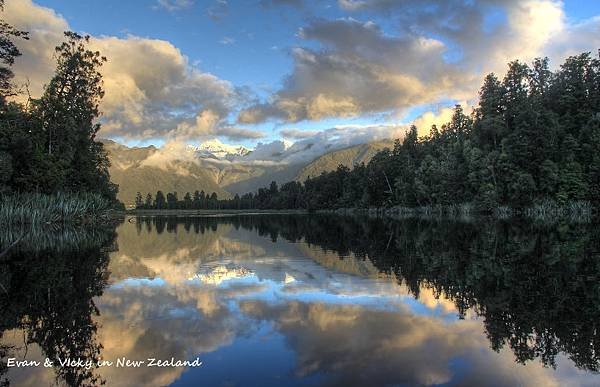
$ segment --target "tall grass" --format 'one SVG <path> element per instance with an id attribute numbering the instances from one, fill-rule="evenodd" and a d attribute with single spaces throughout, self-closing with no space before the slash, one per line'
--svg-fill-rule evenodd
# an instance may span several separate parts
<path id="1" fill-rule="evenodd" d="M 46 224 L 71 224 L 94 223 L 107 219 L 111 206 L 110 202 L 98 194 L 92 193 L 61 193 L 50 195 L 35 193 L 20 193 L 0 196 L 0 225 L 8 226 L 23 225 L 35 226 Z"/>

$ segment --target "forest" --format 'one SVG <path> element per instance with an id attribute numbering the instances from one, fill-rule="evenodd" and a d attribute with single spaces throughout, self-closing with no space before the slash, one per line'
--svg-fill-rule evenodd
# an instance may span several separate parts
<path id="1" fill-rule="evenodd" d="M 451 121 L 440 127 L 432 126 L 429 135 L 419 137 L 417 127 L 411 126 L 402 141 L 396 140 L 393 149 L 381 151 L 367 164 L 356 165 L 353 169 L 340 165 L 337 170 L 309 178 L 303 182 L 292 181 L 279 186 L 274 182 L 268 187 L 227 200 L 219 200 L 214 193 L 207 197 L 203 192 L 185 195 L 180 201 L 175 193 L 157 193 L 154 199 L 149 193 L 144 200 L 140 193 L 136 202 L 138 208 L 265 209 L 305 209 L 309 210 L 376 207 L 439 208 L 458 204 L 477 211 L 489 212 L 501 208 L 525 208 L 533 205 L 566 206 L 588 209 L 597 208 L 600 200 L 600 59 L 592 57 L 591 53 L 583 53 L 566 59 L 557 71 L 550 71 L 548 58 L 536 59 L 530 66 L 518 61 L 510 62 L 505 76 L 502 80 L 493 74 L 487 75 L 479 92 L 479 103 L 471 114 L 466 114 L 460 104 L 456 106 Z"/>

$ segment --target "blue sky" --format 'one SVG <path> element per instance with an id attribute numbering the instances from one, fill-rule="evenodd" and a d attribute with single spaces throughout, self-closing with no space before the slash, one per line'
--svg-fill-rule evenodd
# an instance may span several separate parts
<path id="1" fill-rule="evenodd" d="M 487 72 L 502 72 L 507 61 L 548 55 L 553 61 L 561 61 L 566 55 L 585 50 L 593 51 L 599 46 L 600 2 L 591 1 L 517 0 L 447 1 L 334 0 L 326 1 L 280 0 L 227 1 L 223 0 L 72 1 L 60 0 L 9 0 L 5 12 L 26 29 L 35 31 L 15 72 L 19 75 L 20 66 L 30 69 L 26 61 L 46 62 L 51 70 L 52 60 L 38 57 L 40 50 L 35 48 L 38 31 L 60 38 L 58 24 L 92 35 L 110 60 L 119 64 L 131 44 L 131 58 L 142 58 L 130 71 L 113 66 L 106 71 L 105 135 L 132 144 L 159 144 L 174 140 L 195 143 L 211 138 L 250 146 L 283 138 L 293 141 L 303 140 L 302 131 L 315 132 L 342 125 L 399 125 L 388 133 L 390 137 L 401 136 L 401 126 L 416 121 L 426 132 L 433 121 L 447 119 L 450 107 L 459 102 L 469 107 L 475 104 L 479 83 Z M 39 21 L 19 19 L 17 12 L 33 15 L 32 11 L 40 12 Z M 162 77 L 168 85 L 152 89 L 160 80 L 148 81 L 149 73 Z M 181 67 L 168 70 L 169 79 L 161 73 L 170 59 Z M 167 42 L 170 57 L 152 59 L 167 53 L 158 41 Z M 45 75 L 51 73 L 37 64 L 37 69 Z M 123 89 L 123 83 L 131 87 L 131 93 Z"/>
<path id="2" fill-rule="evenodd" d="M 190 6 L 179 9 L 167 10 L 156 1 L 92 1 L 44 0 L 36 3 L 53 9 L 66 18 L 75 30 L 98 36 L 105 35 L 125 37 L 131 35 L 170 41 L 187 56 L 192 64 L 238 86 L 250 88 L 261 97 L 266 97 L 279 88 L 293 64 L 289 49 L 297 45 L 318 46 L 311 42 L 305 42 L 296 35 L 309 19 L 317 17 L 334 19 L 344 17 L 334 1 L 324 1 L 312 8 L 299 7 L 294 5 L 270 6 L 263 5 L 258 1 L 229 1 L 226 5 L 217 1 L 199 1 Z M 328 119 L 318 122 L 302 122 L 295 124 L 294 128 L 318 129 L 331 127 L 337 124 L 365 124 L 377 121 L 372 117 L 363 119 L 359 117 L 351 119 Z M 270 122 L 256 125 L 270 135 L 267 139 L 276 139 L 276 130 L 286 124 Z M 124 142 L 144 145 L 149 143 L 160 144 L 155 138 L 145 142 L 120 138 Z M 251 60 L 240 60 L 240 58 L 251 58 Z M 244 145 L 252 146 L 247 140 Z"/>
<path id="3" fill-rule="evenodd" d="M 93 1 L 39 1 L 40 4 L 50 7 L 63 15 L 76 30 L 88 32 L 93 35 L 112 35 L 124 37 L 129 34 L 156 39 L 166 40 L 172 43 L 201 68 L 233 83 L 240 86 L 250 86 L 259 91 L 264 88 L 275 88 L 292 64 L 287 52 L 287 48 L 297 43 L 296 32 L 303 24 L 304 15 L 293 7 L 269 8 L 258 6 L 251 1 L 241 1 L 229 4 L 218 19 L 211 18 L 210 11 L 218 12 L 219 2 L 202 2 L 183 9 L 168 11 L 151 1 L 118 1 L 110 0 L 101 2 Z M 240 61 L 240 58 L 253 58 L 249 61 Z M 234 39 L 230 43 L 226 39 Z"/>

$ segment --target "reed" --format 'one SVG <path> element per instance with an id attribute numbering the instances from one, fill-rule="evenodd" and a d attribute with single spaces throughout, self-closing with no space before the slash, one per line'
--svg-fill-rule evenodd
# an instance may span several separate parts
<path id="1" fill-rule="evenodd" d="M 111 203 L 100 195 L 93 193 L 60 193 L 49 195 L 37 193 L 19 193 L 0 196 L 0 224 L 6 226 L 12 225 L 33 226 L 48 224 L 70 224 L 93 223 L 106 220 L 111 208 Z"/>
<path id="2" fill-rule="evenodd" d="M 0 250 L 4 249 L 8 251 L 8 247 L 18 242 L 18 246 L 14 246 L 11 252 L 15 250 L 31 252 L 37 252 L 46 250 L 59 251 L 72 251 L 83 250 L 100 245 L 107 246 L 114 237 L 115 226 L 110 224 L 93 225 L 85 227 L 81 227 L 67 224 L 68 225 L 53 225 L 41 227 L 22 227 L 12 225 L 3 230 L 0 234 Z"/>

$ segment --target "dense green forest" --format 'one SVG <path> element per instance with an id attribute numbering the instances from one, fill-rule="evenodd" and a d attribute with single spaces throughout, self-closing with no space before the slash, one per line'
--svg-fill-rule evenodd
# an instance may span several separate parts
<path id="1" fill-rule="evenodd" d="M 116 204 L 117 186 L 110 182 L 108 170 L 109 161 L 101 143 L 94 140 L 100 126 L 95 120 L 100 116 L 99 103 L 104 94 L 99 67 L 107 60 L 98 52 L 88 50 L 89 36 L 81 36 L 72 32 L 65 32 L 65 42 L 56 48 L 55 55 L 57 62 L 55 74 L 48 82 L 41 98 L 30 98 L 21 103 L 12 97 L 25 95 L 26 87 L 20 89 L 12 83 L 13 74 L 10 68 L 21 54 L 15 42 L 28 38 L 28 32 L 18 30 L 0 19 L 0 195 L 21 194 L 31 192 L 50 194 L 61 192 L 96 192 L 108 201 Z M 4 5 L 0 0 L 0 8 Z"/>
<path id="2" fill-rule="evenodd" d="M 330 208 L 360 206 L 429 206 L 471 203 L 479 209 L 488 210 L 502 206 L 521 207 L 547 200 L 563 203 L 574 201 L 588 201 L 597 207 L 600 196 L 600 61 L 586 53 L 566 59 L 557 72 L 550 72 L 547 59 L 536 59 L 530 67 L 517 61 L 510 63 L 506 75 L 501 82 L 493 73 L 486 77 L 479 96 L 479 104 L 470 117 L 458 105 L 450 123 L 439 128 L 433 126 L 428 136 L 419 139 L 416 126 L 411 127 L 402 142 L 396 141 L 394 149 L 378 153 L 366 166 L 361 165 L 350 171 L 344 167 L 305 181 L 299 196 L 293 197 L 298 186 L 288 186 L 270 200 L 269 205 L 276 206 L 300 203 L 308 208 Z"/>
<path id="3" fill-rule="evenodd" d="M 202 194 L 186 195 L 180 201 L 175 194 L 168 194 L 166 202 L 161 192 L 154 200 L 150 195 L 144 200 L 138 194 L 138 206 L 144 208 L 193 208 L 328 209 L 362 207 L 437 207 L 461 204 L 480 211 L 492 211 L 500 207 L 521 208 L 545 202 L 554 206 L 574 204 L 584 208 L 597 207 L 600 202 L 600 59 L 593 58 L 589 52 L 568 58 L 555 73 L 549 69 L 548 59 L 537 59 L 529 66 L 518 61 L 510 62 L 505 78 L 500 81 L 493 73 L 487 76 L 480 91 L 478 105 L 471 115 L 466 115 L 461 106 L 456 106 L 451 122 L 439 128 L 433 125 L 429 135 L 419 138 L 416 126 L 412 126 L 402 141 L 397 140 L 393 149 L 381 151 L 367 164 L 356 165 L 353 170 L 341 165 L 337 170 L 309 178 L 302 183 L 289 182 L 279 187 L 274 183 L 253 193 L 237 196 L 230 200 L 218 200 L 214 194 L 207 199 Z"/>

